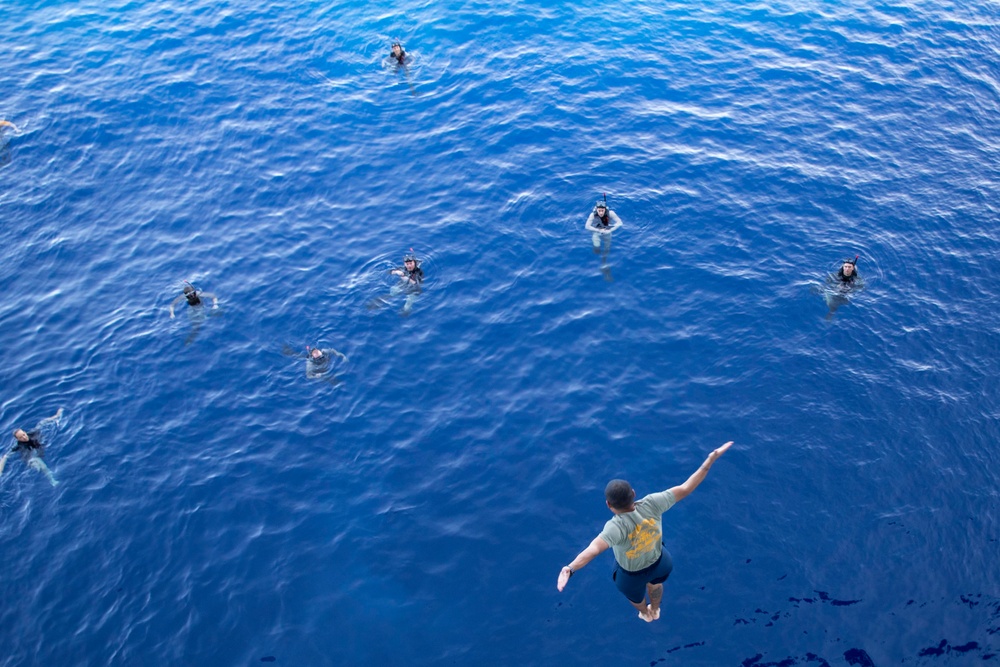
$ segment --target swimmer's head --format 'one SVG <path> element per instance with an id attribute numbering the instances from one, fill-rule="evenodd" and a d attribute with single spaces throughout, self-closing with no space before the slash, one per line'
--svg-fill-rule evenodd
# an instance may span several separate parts
<path id="1" fill-rule="evenodd" d="M 323 355 L 322 349 L 316 348 L 312 348 L 310 351 L 310 356 L 314 359 L 320 359 Z"/>
<path id="2" fill-rule="evenodd" d="M 391 50 L 392 54 L 398 58 L 403 52 L 403 49 L 400 42 L 396 41 L 391 44 Z"/>
<path id="3" fill-rule="evenodd" d="M 19 428 L 14 430 L 13 434 L 16 439 L 20 442 L 28 442 L 30 439 L 26 432 L 22 429 Z"/>
<path id="4" fill-rule="evenodd" d="M 403 261 L 405 266 L 410 267 L 415 267 L 417 263 L 416 256 L 409 254 L 405 256 Z"/>
<path id="5" fill-rule="evenodd" d="M 607 206 L 606 202 L 602 200 L 598 200 L 595 206 L 595 210 L 599 212 L 599 214 L 603 214 L 603 212 L 607 210 Z"/>
<path id="6" fill-rule="evenodd" d="M 853 274 L 855 270 L 855 260 L 848 259 L 844 261 L 841 269 L 845 276 L 849 276 Z"/>
<path id="7" fill-rule="evenodd" d="M 635 493 L 632 487 L 627 481 L 620 479 L 616 479 L 609 482 L 606 487 L 605 492 L 606 501 L 610 509 L 622 511 L 627 510 L 633 505 L 635 497 Z"/>
<path id="8" fill-rule="evenodd" d="M 183 288 L 183 292 L 185 295 L 189 295 L 195 292 L 195 288 L 191 285 L 186 283 Z"/>

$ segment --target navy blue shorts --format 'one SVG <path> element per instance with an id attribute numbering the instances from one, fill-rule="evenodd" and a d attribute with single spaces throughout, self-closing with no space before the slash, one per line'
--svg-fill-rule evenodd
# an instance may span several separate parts
<path id="1" fill-rule="evenodd" d="M 640 603 L 646 598 L 646 584 L 659 584 L 665 582 L 670 575 L 673 567 L 672 558 L 669 552 L 663 547 L 660 558 L 653 564 L 641 570 L 633 572 L 625 570 L 616 562 L 616 566 L 612 576 L 618 589 L 633 603 Z"/>

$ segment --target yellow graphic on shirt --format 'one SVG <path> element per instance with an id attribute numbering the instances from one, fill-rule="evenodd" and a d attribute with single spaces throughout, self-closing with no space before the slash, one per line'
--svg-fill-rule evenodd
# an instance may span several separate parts
<path id="1" fill-rule="evenodd" d="M 650 518 L 642 521 L 628 536 L 631 547 L 625 554 L 627 558 L 632 559 L 651 551 L 661 542 L 662 532 L 656 519 Z"/>

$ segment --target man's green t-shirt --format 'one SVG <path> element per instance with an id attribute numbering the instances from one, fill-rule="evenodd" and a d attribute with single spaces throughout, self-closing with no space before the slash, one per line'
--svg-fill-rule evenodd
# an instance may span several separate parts
<path id="1" fill-rule="evenodd" d="M 634 511 L 616 515 L 606 523 L 599 537 L 612 547 L 617 562 L 624 569 L 632 572 L 644 569 L 655 563 L 660 557 L 662 550 L 662 534 L 661 515 L 672 507 L 676 502 L 673 494 L 669 491 L 649 494 L 636 502 Z"/>

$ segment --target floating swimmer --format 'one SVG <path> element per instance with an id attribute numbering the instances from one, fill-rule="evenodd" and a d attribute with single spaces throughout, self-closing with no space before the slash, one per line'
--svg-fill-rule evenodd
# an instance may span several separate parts
<path id="1" fill-rule="evenodd" d="M 42 431 L 50 426 L 57 426 L 64 410 L 60 408 L 54 416 L 44 419 L 32 430 L 27 432 L 19 428 L 14 430 L 13 434 L 17 442 L 13 447 L 0 458 L 0 475 L 2 473 L 9 455 L 18 451 L 27 466 L 44 474 L 53 487 L 59 484 L 43 460 L 45 449 Z"/>
<path id="2" fill-rule="evenodd" d="M 830 320 L 838 308 L 850 302 L 848 295 L 855 291 L 861 291 L 864 287 L 864 283 L 857 270 L 858 255 L 853 259 L 845 259 L 838 271 L 827 276 L 827 289 L 823 295 L 829 310 L 824 319 Z"/>
<path id="3" fill-rule="evenodd" d="M 615 515 L 607 522 L 599 535 L 570 563 L 561 569 L 556 588 L 561 592 L 575 573 L 608 548 L 613 548 L 616 564 L 612 577 L 617 587 L 637 610 L 641 619 L 649 623 L 659 619 L 664 583 L 672 572 L 672 558 L 662 545 L 662 514 L 691 493 L 703 482 L 713 463 L 732 446 L 731 440 L 711 452 L 700 468 L 682 484 L 662 492 L 650 494 L 639 500 L 635 500 L 635 491 L 627 481 L 618 479 L 608 483 L 605 492 L 607 508 Z"/>
<path id="4" fill-rule="evenodd" d="M 205 316 L 203 299 L 211 298 L 213 302 L 212 310 L 218 310 L 218 298 L 214 294 L 197 290 L 193 285 L 185 281 L 183 293 L 175 298 L 169 306 L 170 319 L 175 318 L 175 306 L 185 299 L 190 308 L 189 313 L 192 324 L 192 330 L 185 341 L 185 345 L 190 345 L 196 338 L 202 325 L 205 320 Z"/>
<path id="5" fill-rule="evenodd" d="M 405 66 L 409 61 L 409 57 L 399 42 L 395 41 L 391 46 L 390 58 L 394 59 L 398 65 Z"/>
<path id="6" fill-rule="evenodd" d="M 602 256 L 602 273 L 608 282 L 614 281 L 607 262 L 611 247 L 612 233 L 622 226 L 622 221 L 607 205 L 606 194 L 603 199 L 596 202 L 594 209 L 586 221 L 585 228 L 592 233 L 593 252 Z M 604 247 L 603 254 L 601 250 L 602 242 Z"/>
<path id="7" fill-rule="evenodd" d="M 417 258 L 412 253 L 404 256 L 403 265 L 389 271 L 393 275 L 400 277 L 399 283 L 391 288 L 389 294 L 374 298 L 368 307 L 370 311 L 387 305 L 387 299 L 403 294 L 407 294 L 401 314 L 409 315 L 422 289 L 422 283 L 424 279 L 424 273 Z"/>
<path id="8" fill-rule="evenodd" d="M 391 45 L 390 53 L 386 60 L 387 63 L 396 67 L 397 69 L 402 71 L 412 95 L 416 96 L 418 94 L 415 88 L 410 81 L 408 66 L 412 61 L 412 57 L 406 52 L 399 41 L 394 41 Z"/>
<path id="9" fill-rule="evenodd" d="M 0 166 L 8 165 L 11 161 L 11 157 L 9 145 L 9 141 L 4 136 L 5 132 L 4 131 L 5 128 L 11 128 L 15 134 L 18 130 L 17 126 L 11 122 L 6 120 L 0 120 Z"/>
<path id="10" fill-rule="evenodd" d="M 333 356 L 339 357 L 344 363 L 348 363 L 348 357 L 334 348 L 320 349 L 307 346 L 305 354 L 297 352 L 290 347 L 286 345 L 283 350 L 284 355 L 306 359 L 305 373 L 307 378 L 325 381 L 333 385 L 338 385 L 341 381 L 337 376 L 330 372 L 333 364 Z"/>

